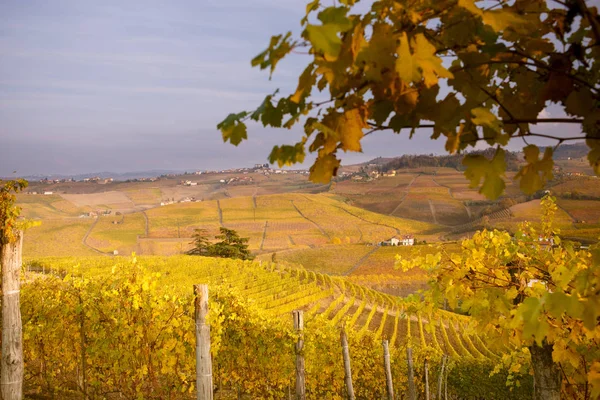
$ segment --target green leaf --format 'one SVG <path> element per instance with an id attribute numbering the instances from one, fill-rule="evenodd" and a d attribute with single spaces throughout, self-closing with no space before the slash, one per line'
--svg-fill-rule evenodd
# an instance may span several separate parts
<path id="1" fill-rule="evenodd" d="M 217 129 L 221 131 L 224 143 L 228 141 L 235 146 L 239 145 L 243 139 L 247 139 L 247 129 L 245 123 L 241 120 L 248 116 L 248 112 L 241 112 L 237 114 L 230 114 L 221 122 L 217 125 Z"/>
<path id="2" fill-rule="evenodd" d="M 479 192 L 491 199 L 497 199 L 503 192 L 505 187 L 505 183 L 502 177 L 506 169 L 505 156 L 505 151 L 499 147 L 491 161 L 482 155 L 467 154 L 462 162 L 466 167 L 464 174 L 470 181 L 470 187 L 474 188 L 479 186 L 482 180 L 484 180 Z"/>
<path id="3" fill-rule="evenodd" d="M 347 17 L 348 8 L 344 7 L 328 7 L 319 13 L 318 18 L 324 25 L 328 24 L 332 24 L 337 25 L 340 31 L 345 31 L 349 30 L 352 26 L 351 22 Z"/>
<path id="4" fill-rule="evenodd" d="M 305 157 L 304 146 L 304 142 L 300 142 L 293 146 L 290 145 L 274 146 L 269 156 L 269 161 L 271 164 L 278 163 L 279 167 L 286 165 L 291 165 L 297 163 L 302 163 Z"/>
<path id="5" fill-rule="evenodd" d="M 520 187 L 522 191 L 528 194 L 531 194 L 543 188 L 545 184 L 548 180 L 552 179 L 553 175 L 552 171 L 553 165 L 553 161 L 552 156 L 553 152 L 552 148 L 547 147 L 541 160 L 539 160 L 539 148 L 534 145 L 528 145 L 523 150 L 525 159 L 527 163 L 519 172 L 515 177 L 516 180 L 520 180 Z"/>
<path id="6" fill-rule="evenodd" d="M 306 15 L 307 15 L 313 11 L 317 10 L 319 6 L 319 0 L 314 0 L 307 4 L 306 9 Z"/>
<path id="7" fill-rule="evenodd" d="M 488 109 L 481 107 L 470 110 L 473 116 L 472 121 L 475 125 L 487 127 L 494 131 L 494 132 L 501 133 L 502 129 L 502 124 L 500 120 L 492 113 Z"/>
<path id="8" fill-rule="evenodd" d="M 342 42 L 338 34 L 340 30 L 338 26 L 334 24 L 318 25 L 313 25 L 309 24 L 306 28 L 308 39 L 316 50 L 323 53 L 326 59 L 333 61 L 337 58 L 340 52 Z"/>
<path id="9" fill-rule="evenodd" d="M 533 297 L 528 297 L 519 305 L 518 312 L 520 314 L 523 321 L 523 336 L 526 338 L 533 338 L 540 345 L 548 333 L 549 326 L 545 318 L 541 318 L 544 307 L 544 303 L 537 298 Z"/>
<path id="10" fill-rule="evenodd" d="M 375 121 L 376 124 L 380 125 L 384 123 L 388 118 L 391 112 L 394 111 L 394 103 L 388 100 L 377 102 L 372 105 L 371 108 L 370 118 Z"/>
<path id="11" fill-rule="evenodd" d="M 314 164 L 311 167 L 309 176 L 310 180 L 316 183 L 329 183 L 332 177 L 337 174 L 337 170 L 340 165 L 340 161 L 332 154 L 327 154 L 318 156 Z"/>
<path id="12" fill-rule="evenodd" d="M 242 140 L 247 139 L 247 129 L 246 124 L 240 121 L 226 128 L 221 129 L 223 140 L 225 142 L 229 141 L 232 144 L 236 146 L 240 144 Z"/>

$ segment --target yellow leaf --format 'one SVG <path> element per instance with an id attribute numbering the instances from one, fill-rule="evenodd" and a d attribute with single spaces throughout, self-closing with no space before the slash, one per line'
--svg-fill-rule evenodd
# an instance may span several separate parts
<path id="1" fill-rule="evenodd" d="M 416 63 L 421 69 L 424 80 L 427 87 L 431 87 L 438 83 L 438 77 L 445 78 L 454 78 L 453 74 L 443 67 L 441 59 L 435 55 L 436 50 L 434 46 L 427 40 L 423 34 L 416 34 L 415 41 L 413 48 L 415 51 L 414 56 Z"/>
<path id="2" fill-rule="evenodd" d="M 366 126 L 365 122 L 358 109 L 353 109 L 345 112 L 340 120 L 339 131 L 342 144 L 342 149 L 346 151 L 353 151 L 358 152 L 362 151 L 360 140 L 362 139 L 363 135 L 362 129 Z"/>
<path id="3" fill-rule="evenodd" d="M 483 12 L 483 22 L 491 27 L 497 32 L 503 31 L 509 28 L 521 33 L 526 33 L 525 26 L 527 22 L 524 18 L 517 14 L 506 10 L 492 10 Z"/>
<path id="4" fill-rule="evenodd" d="M 458 3 L 459 6 L 464 8 L 466 9 L 473 14 L 479 16 L 483 17 L 483 11 L 476 6 L 474 0 L 459 0 Z"/>
<path id="5" fill-rule="evenodd" d="M 339 168 L 340 162 L 333 154 L 328 154 L 324 155 L 319 155 L 315 162 L 311 167 L 309 176 L 310 180 L 316 183 L 329 183 L 332 177 L 337 173 L 337 169 Z"/>
<path id="6" fill-rule="evenodd" d="M 421 80 L 421 75 L 417 69 L 417 67 L 413 60 L 413 57 L 410 51 L 408 38 L 405 31 L 400 39 L 400 44 L 397 49 L 398 57 L 396 61 L 396 70 L 402 80 L 406 82 L 415 82 Z"/>

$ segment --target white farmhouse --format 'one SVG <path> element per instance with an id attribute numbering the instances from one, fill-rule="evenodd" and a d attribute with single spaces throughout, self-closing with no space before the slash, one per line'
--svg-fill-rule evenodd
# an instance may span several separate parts
<path id="1" fill-rule="evenodd" d="M 404 235 L 402 239 L 402 243 L 400 243 L 404 246 L 413 246 L 415 241 L 414 236 L 412 235 Z"/>

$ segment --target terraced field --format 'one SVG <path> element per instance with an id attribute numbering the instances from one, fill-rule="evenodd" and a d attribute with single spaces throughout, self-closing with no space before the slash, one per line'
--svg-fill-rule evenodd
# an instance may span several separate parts
<path id="1" fill-rule="evenodd" d="M 168 286 L 172 285 L 175 292 L 185 293 L 191 289 L 191 282 L 206 282 L 214 288 L 232 288 L 242 298 L 252 301 L 274 318 L 280 318 L 291 325 L 290 312 L 297 309 L 304 310 L 307 323 L 316 318 L 324 318 L 335 325 L 344 320 L 348 328 L 362 333 L 371 332 L 376 338 L 387 337 L 392 346 L 403 347 L 409 341 L 415 350 L 428 346 L 450 355 L 477 359 L 496 358 L 499 351 L 466 328 L 469 322 L 468 318 L 441 310 L 431 315 L 421 314 L 419 303 L 407 302 L 399 298 L 354 283 L 350 280 L 295 267 L 288 267 L 271 263 L 246 262 L 185 256 L 167 258 L 153 257 L 139 257 L 137 261 L 151 271 L 161 273 L 162 284 Z M 38 268 L 56 271 L 73 271 L 74 266 L 78 265 L 77 274 L 91 276 L 109 273 L 115 263 L 126 263 L 127 258 L 88 258 L 66 257 L 26 260 L 26 265 L 31 264 Z"/>
<path id="2" fill-rule="evenodd" d="M 328 195 L 301 194 L 297 193 L 228 198 L 217 200 L 174 204 L 121 215 L 112 214 L 98 217 L 85 240 L 85 244 L 101 253 L 111 253 L 116 249 L 121 255 L 136 251 L 141 254 L 176 254 L 188 249 L 195 228 L 205 228 L 210 235 L 216 235 L 221 226 L 236 230 L 243 237 L 248 237 L 250 249 L 257 253 L 271 253 L 291 249 L 313 248 L 333 244 L 374 244 L 396 235 L 409 233 L 423 235 L 431 240 L 437 238 L 439 227 L 431 224 L 373 213 L 341 202 Z M 53 204 L 67 202 L 59 197 L 51 198 L 36 196 L 43 203 L 23 203 L 30 216 L 42 216 L 44 225 L 50 216 L 58 218 L 51 226 L 56 227 L 62 223 L 69 224 L 70 215 L 82 210 L 74 207 L 69 214 L 61 210 L 54 211 Z M 55 237 L 52 246 L 40 245 L 36 255 L 47 255 L 66 254 L 65 249 L 75 240 L 82 243 L 86 232 L 81 232 L 79 237 L 73 239 L 75 232 L 67 238 Z M 92 225 L 91 218 L 86 224 Z"/>

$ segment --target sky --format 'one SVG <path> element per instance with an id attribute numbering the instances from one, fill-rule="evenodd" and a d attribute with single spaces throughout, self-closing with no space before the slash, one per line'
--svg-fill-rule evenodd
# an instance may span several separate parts
<path id="1" fill-rule="evenodd" d="M 132 0 L 125 1 L 103 0 L 34 0 L 22 1 L 0 0 L 0 176 L 42 174 L 74 174 L 104 171 L 122 172 L 161 169 L 173 170 L 216 169 L 247 166 L 265 162 L 273 144 L 296 143 L 300 136 L 301 126 L 291 130 L 264 128 L 257 124 L 249 126 L 249 140 L 236 147 L 223 143 L 216 126 L 228 113 L 256 108 L 265 96 L 278 88 L 287 94 L 295 89 L 298 76 L 308 61 L 307 56 L 295 55 L 279 64 L 271 81 L 267 72 L 251 67 L 250 60 L 265 48 L 271 35 L 291 30 L 298 35 L 306 2 L 299 0 L 181 0 L 174 1 Z M 443 153 L 443 141 L 430 141 L 428 132 L 422 132 L 410 141 L 400 140 L 392 133 L 379 132 L 364 139 L 362 153 L 342 154 L 343 163 L 348 164 L 409 153 Z M 563 128 L 546 126 L 546 132 Z"/>

